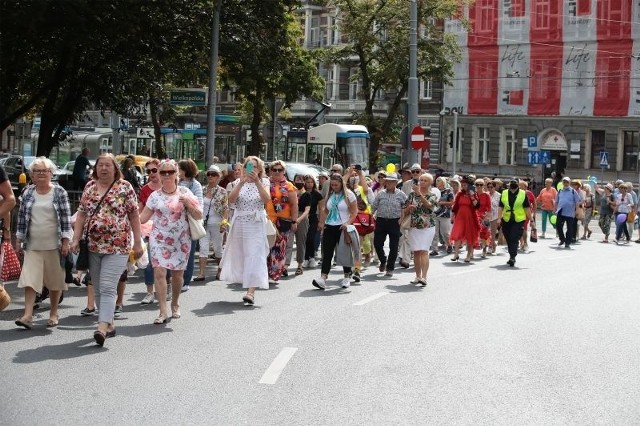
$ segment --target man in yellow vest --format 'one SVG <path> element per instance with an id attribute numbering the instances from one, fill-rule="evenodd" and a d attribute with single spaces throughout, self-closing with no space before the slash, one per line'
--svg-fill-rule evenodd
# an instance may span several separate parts
<path id="1" fill-rule="evenodd" d="M 507 263 L 512 268 L 515 264 L 519 242 L 523 232 L 525 220 L 529 219 L 532 225 L 532 230 L 535 230 L 535 222 L 532 220 L 529 202 L 525 191 L 519 188 L 519 184 L 515 179 L 509 182 L 508 190 L 503 190 L 499 204 L 499 216 L 501 219 L 501 228 L 507 244 L 510 258 Z"/>

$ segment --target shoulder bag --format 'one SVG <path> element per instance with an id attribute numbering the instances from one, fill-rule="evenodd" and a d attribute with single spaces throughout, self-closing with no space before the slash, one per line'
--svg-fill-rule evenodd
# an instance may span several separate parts
<path id="1" fill-rule="evenodd" d="M 99 210 L 103 201 L 115 183 L 115 179 L 105 193 L 101 198 L 93 211 L 89 217 L 84 234 L 83 238 L 79 242 L 79 250 L 78 257 L 76 261 L 76 271 L 85 271 L 89 269 L 89 253 L 88 242 L 89 237 L 88 235 L 91 221 L 93 217 Z"/>

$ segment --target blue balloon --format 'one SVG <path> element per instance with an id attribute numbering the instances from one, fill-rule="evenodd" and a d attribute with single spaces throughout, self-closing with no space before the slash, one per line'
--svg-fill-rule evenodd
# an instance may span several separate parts
<path id="1" fill-rule="evenodd" d="M 618 214 L 616 218 L 616 223 L 617 225 L 621 225 L 626 222 L 626 220 L 627 216 L 624 214 Z"/>

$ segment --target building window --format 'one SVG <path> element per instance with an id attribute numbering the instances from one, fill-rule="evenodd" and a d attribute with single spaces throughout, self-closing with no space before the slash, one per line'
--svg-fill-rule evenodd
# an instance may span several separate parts
<path id="1" fill-rule="evenodd" d="M 456 162 L 459 164 L 462 160 L 462 153 L 464 144 L 464 128 L 458 126 L 458 137 L 456 153 Z M 453 156 L 454 136 L 453 127 L 449 127 L 448 135 L 447 152 L 447 162 L 452 162 Z"/>
<path id="2" fill-rule="evenodd" d="M 431 80 L 426 80 L 428 81 L 421 81 L 420 84 L 420 98 L 426 100 L 431 100 L 433 97 L 433 84 Z"/>
<path id="3" fill-rule="evenodd" d="M 489 148 L 489 127 L 475 127 L 475 140 L 473 145 L 474 149 L 473 156 L 473 161 L 477 163 L 486 164 L 489 162 L 488 152 Z"/>
<path id="4" fill-rule="evenodd" d="M 476 4 L 476 17 L 477 33 L 482 33 L 493 32 L 497 19 L 495 19 L 497 15 L 497 8 L 492 0 L 479 0 Z"/>
<path id="5" fill-rule="evenodd" d="M 532 5 L 532 9 L 533 27 L 540 30 L 550 29 L 550 24 L 551 8 L 550 1 L 557 1 L 555 0 L 534 0 Z"/>
<path id="6" fill-rule="evenodd" d="M 359 78 L 359 69 L 354 67 L 349 69 L 350 74 L 349 77 L 349 100 L 357 100 L 358 98 L 361 86 L 361 81 Z"/>
<path id="7" fill-rule="evenodd" d="M 502 156 L 502 164 L 509 165 L 517 165 L 517 154 L 518 142 L 516 138 L 516 129 L 511 128 L 503 129 Z"/>
<path id="8" fill-rule="evenodd" d="M 332 100 L 336 99 L 335 98 L 334 89 L 335 78 L 333 69 L 328 69 L 327 72 L 326 85 L 326 89 L 327 99 Z"/>
<path id="9" fill-rule="evenodd" d="M 640 133 L 636 130 L 625 130 L 622 132 L 623 140 L 623 171 L 634 171 L 638 170 L 638 153 L 640 149 Z"/>
<path id="10" fill-rule="evenodd" d="M 602 151 L 606 151 L 606 147 L 605 142 L 606 138 L 606 134 L 604 130 L 591 130 L 591 161 L 590 168 L 600 168 L 601 154 Z"/>

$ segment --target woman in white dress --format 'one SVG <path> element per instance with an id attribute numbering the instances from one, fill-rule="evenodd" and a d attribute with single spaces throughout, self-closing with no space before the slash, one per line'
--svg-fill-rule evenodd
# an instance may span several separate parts
<path id="1" fill-rule="evenodd" d="M 264 162 L 257 157 L 249 156 L 245 161 L 242 168 L 241 177 L 234 182 L 233 188 L 229 196 L 229 203 L 236 205 L 226 245 L 220 265 L 221 271 L 221 280 L 241 283 L 247 291 L 242 300 L 248 305 L 254 305 L 254 296 L 256 288 L 269 289 L 268 283 L 267 256 L 270 248 L 266 238 L 267 227 L 265 206 L 270 200 L 269 190 L 270 186 L 269 180 L 264 177 Z"/>
<path id="2" fill-rule="evenodd" d="M 163 160 L 158 167 L 162 187 L 150 195 L 140 217 L 141 223 L 145 223 L 153 217 L 153 224 L 150 239 L 150 258 L 154 271 L 154 276 L 160 312 L 158 317 L 154 320 L 154 324 L 164 324 L 168 317 L 166 302 L 167 284 L 167 271 L 171 272 L 172 288 L 172 302 L 171 307 L 173 320 L 180 318 L 179 302 L 184 272 L 187 267 L 191 245 L 191 238 L 187 213 L 198 219 L 202 218 L 202 210 L 197 198 L 187 189 L 178 186 L 178 164 L 172 160 Z"/>

